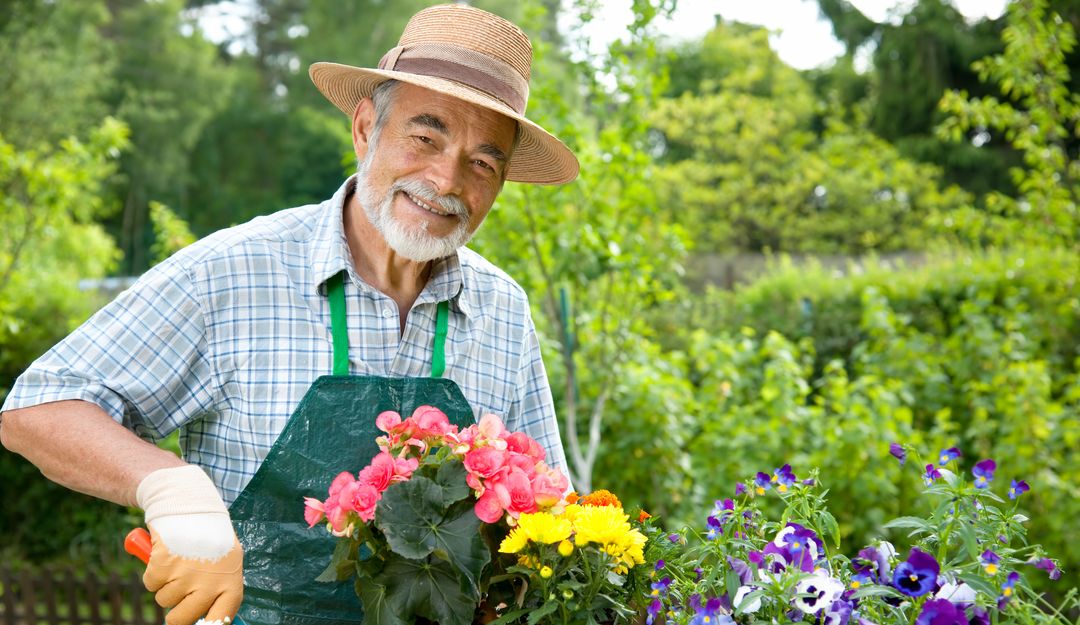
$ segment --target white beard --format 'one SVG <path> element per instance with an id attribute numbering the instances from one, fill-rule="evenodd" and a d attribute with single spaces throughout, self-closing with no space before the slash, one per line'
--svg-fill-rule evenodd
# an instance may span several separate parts
<path id="1" fill-rule="evenodd" d="M 469 232 L 469 211 L 457 196 L 440 196 L 428 185 L 417 180 L 399 179 L 392 184 L 385 196 L 380 198 L 368 182 L 367 175 L 374 150 L 372 145 L 365 158 L 358 166 L 355 191 L 369 221 L 382 236 L 391 249 L 402 256 L 417 262 L 424 262 L 449 256 L 468 243 L 473 233 Z M 454 230 L 442 237 L 428 233 L 426 222 L 411 228 L 397 219 L 393 213 L 393 201 L 399 190 L 417 197 L 457 217 L 458 223 Z"/>

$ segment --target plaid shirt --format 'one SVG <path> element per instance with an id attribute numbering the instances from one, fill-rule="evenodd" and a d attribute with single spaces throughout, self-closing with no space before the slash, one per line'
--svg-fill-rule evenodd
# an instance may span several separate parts
<path id="1" fill-rule="evenodd" d="M 509 430 L 522 430 L 546 448 L 548 464 L 566 471 L 566 462 L 536 333 L 524 291 L 507 275 L 468 248 L 434 263 L 430 280 L 412 307 L 402 336 L 396 302 L 359 279 L 353 267 L 342 225 L 342 204 L 354 185 L 351 178 L 326 202 L 282 211 L 211 235 L 149 270 L 131 287 L 31 365 L 17 381 L 2 407 L 6 410 L 71 399 L 91 401 L 143 438 L 156 441 L 181 427 L 180 444 L 186 461 L 205 467 L 229 504 L 240 494 L 265 457 L 313 380 L 332 371 L 330 314 L 324 281 L 345 269 L 351 374 L 393 377 L 430 377 L 437 302 L 450 300 L 445 375 L 459 385 L 477 416 L 490 412 L 501 416 Z"/>

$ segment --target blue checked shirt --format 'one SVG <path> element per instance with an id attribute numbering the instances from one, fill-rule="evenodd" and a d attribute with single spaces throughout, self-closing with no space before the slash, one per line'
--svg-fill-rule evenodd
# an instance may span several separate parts
<path id="1" fill-rule="evenodd" d="M 435 262 L 430 279 L 409 313 L 403 336 L 395 301 L 363 282 L 354 271 L 342 226 L 342 207 L 353 182 L 350 178 L 332 198 L 320 204 L 290 209 L 215 233 L 149 270 L 132 286 L 30 366 L 7 396 L 3 411 L 73 398 L 93 402 L 141 437 L 157 441 L 181 427 L 180 443 L 185 459 L 208 470 L 228 505 L 239 495 L 262 462 L 313 380 L 332 371 L 332 342 L 325 280 L 346 269 L 345 290 L 348 317 L 350 372 L 355 375 L 430 377 L 437 302 L 450 300 L 445 376 L 458 384 L 478 417 L 489 412 L 501 416 L 509 430 L 522 430 L 546 448 L 548 464 L 566 471 L 566 463 L 540 349 L 525 293 L 511 278 L 471 250 L 463 248 L 456 255 Z"/>

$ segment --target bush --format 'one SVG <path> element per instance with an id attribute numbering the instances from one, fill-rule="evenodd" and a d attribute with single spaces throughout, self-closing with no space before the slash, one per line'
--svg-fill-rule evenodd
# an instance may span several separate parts
<path id="1" fill-rule="evenodd" d="M 1054 557 L 1060 557 L 1066 569 L 1080 565 L 1080 546 L 1070 539 L 1070 525 L 1080 512 L 1074 486 L 1080 474 L 1076 449 L 1080 447 L 1080 377 L 1077 373 L 1080 320 L 1080 258 L 1053 251 L 1030 251 L 941 258 L 919 269 L 893 271 L 880 267 L 839 279 L 814 268 L 803 272 L 788 266 L 756 284 L 732 293 L 712 293 L 696 303 L 677 339 L 669 339 L 673 363 L 685 359 L 684 375 L 692 386 L 694 417 L 671 438 L 654 436 L 654 446 L 686 450 L 694 487 L 678 506 L 664 495 L 642 498 L 644 506 L 673 510 L 681 522 L 716 498 L 731 496 L 735 482 L 749 470 L 783 465 L 816 466 L 829 478 L 828 486 L 844 538 L 863 542 L 880 533 L 885 520 L 908 513 L 899 507 L 922 487 L 909 471 L 906 478 L 887 452 L 891 441 L 937 450 L 957 445 L 971 453 L 960 461 L 964 472 L 983 457 L 1007 461 L 1014 477 L 1037 485 L 1028 504 L 1033 513 L 1032 529 Z M 628 495 L 648 492 L 631 471 L 612 473 L 608 487 Z M 619 451 L 621 434 L 612 433 L 608 446 Z M 650 451 L 653 457 L 674 457 L 671 449 Z"/>

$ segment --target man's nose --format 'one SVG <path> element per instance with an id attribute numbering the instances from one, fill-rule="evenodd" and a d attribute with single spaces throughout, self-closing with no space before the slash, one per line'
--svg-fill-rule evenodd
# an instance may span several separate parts
<path id="1" fill-rule="evenodd" d="M 432 162 L 427 169 L 427 176 L 429 181 L 435 188 L 440 195 L 452 195 L 459 196 L 463 189 L 465 170 L 465 163 L 454 154 L 439 154 Z"/>

